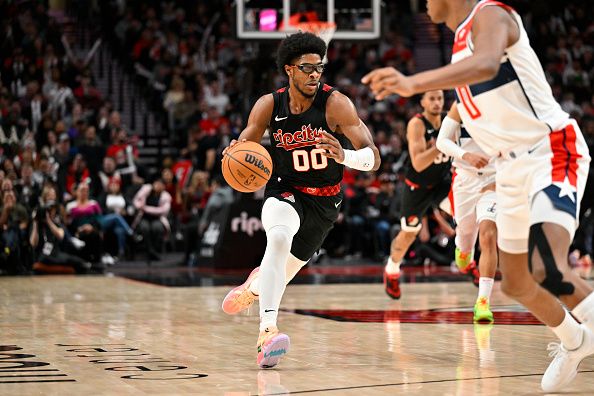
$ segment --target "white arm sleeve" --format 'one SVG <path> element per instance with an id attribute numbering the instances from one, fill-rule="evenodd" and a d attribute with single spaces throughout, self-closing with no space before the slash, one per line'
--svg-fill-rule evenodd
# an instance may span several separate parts
<path id="1" fill-rule="evenodd" d="M 462 159 L 462 156 L 467 152 L 459 146 L 456 142 L 460 135 L 461 128 L 459 123 L 447 116 L 443 121 L 436 141 L 436 146 L 439 151 L 451 157 L 458 159 Z"/>
<path id="2" fill-rule="evenodd" d="M 342 164 L 353 169 L 364 171 L 372 170 L 375 162 L 375 157 L 373 151 L 370 147 L 366 147 L 359 150 L 352 150 L 344 149 L 345 157 Z"/>

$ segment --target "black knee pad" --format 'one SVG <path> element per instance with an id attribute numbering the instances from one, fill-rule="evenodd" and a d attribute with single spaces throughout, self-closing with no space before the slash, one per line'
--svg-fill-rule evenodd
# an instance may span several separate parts
<path id="1" fill-rule="evenodd" d="M 530 271 L 533 271 L 532 261 L 534 250 L 537 249 L 544 265 L 545 273 L 545 277 L 540 285 L 554 295 L 558 297 L 562 295 L 570 295 L 574 293 L 575 289 L 573 284 L 563 281 L 563 275 L 558 269 L 550 246 L 542 228 L 543 223 L 539 223 L 531 226 L 529 236 L 529 245 L 528 262 Z"/>

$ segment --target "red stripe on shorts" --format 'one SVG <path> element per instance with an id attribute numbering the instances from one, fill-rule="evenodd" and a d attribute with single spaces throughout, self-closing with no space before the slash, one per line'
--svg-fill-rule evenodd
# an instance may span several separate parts
<path id="1" fill-rule="evenodd" d="M 451 207 L 451 214 L 455 219 L 455 213 L 454 190 L 454 182 L 457 175 L 455 168 L 452 175 L 452 176 L 450 189 L 448 195 L 449 202 Z"/>
<path id="2" fill-rule="evenodd" d="M 573 125 L 570 124 L 562 130 L 550 132 L 550 136 L 551 147 L 553 154 L 551 161 L 552 165 L 552 182 L 563 182 L 567 176 L 571 186 L 577 186 L 577 171 L 578 167 L 577 160 L 582 157 L 577 153 L 576 142 L 576 133 Z"/>

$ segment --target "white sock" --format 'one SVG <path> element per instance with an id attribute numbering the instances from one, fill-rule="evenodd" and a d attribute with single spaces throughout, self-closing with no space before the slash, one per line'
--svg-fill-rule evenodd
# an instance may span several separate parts
<path id="1" fill-rule="evenodd" d="M 594 292 L 592 292 L 573 309 L 572 312 L 579 321 L 580 321 L 594 333 Z"/>
<path id="2" fill-rule="evenodd" d="M 387 263 L 385 267 L 385 271 L 389 274 L 396 274 L 400 272 L 400 266 L 402 261 L 400 259 L 400 261 L 396 263 L 389 256 Z"/>
<path id="3" fill-rule="evenodd" d="M 561 341 L 564 347 L 569 350 L 573 350 L 579 347 L 582 343 L 583 335 L 583 331 L 579 323 L 568 313 L 570 312 L 565 311 L 565 317 L 561 324 L 555 327 L 549 327 L 557 336 Z"/>
<path id="4" fill-rule="evenodd" d="M 286 286 L 286 264 L 289 254 L 294 234 L 289 227 L 282 225 L 278 225 L 269 229 L 266 234 L 267 238 L 267 244 L 260 268 L 259 275 L 260 281 L 263 287 L 259 290 L 260 312 L 260 331 L 272 326 L 276 326 L 279 306 Z"/>
<path id="5" fill-rule="evenodd" d="M 290 253 L 286 265 L 286 285 L 294 278 L 301 268 L 307 264 L 307 261 L 300 260 L 291 254 Z M 249 286 L 249 290 L 255 295 L 259 295 L 259 287 L 260 283 L 259 280 L 259 276 L 252 280 Z"/>
<path id="6" fill-rule="evenodd" d="M 494 279 L 493 278 L 485 277 L 480 277 L 479 280 L 479 287 L 478 298 L 484 297 L 488 299 L 490 299 L 491 291 L 492 293 L 492 288 L 494 283 Z"/>

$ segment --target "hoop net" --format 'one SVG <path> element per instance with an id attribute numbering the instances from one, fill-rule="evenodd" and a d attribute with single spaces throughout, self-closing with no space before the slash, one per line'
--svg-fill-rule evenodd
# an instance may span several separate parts
<path id="1" fill-rule="evenodd" d="M 290 30 L 296 31 L 309 32 L 314 34 L 321 38 L 326 44 L 327 49 L 336 29 L 336 23 L 332 22 L 318 21 L 310 21 L 308 22 L 303 22 L 296 24 L 290 26 Z M 326 63 L 327 61 L 327 54 L 323 57 L 323 62 Z"/>
<path id="2" fill-rule="evenodd" d="M 336 23 L 332 22 L 314 21 L 309 22 L 302 22 L 291 26 L 298 31 L 307 32 L 313 33 L 323 39 L 327 46 L 328 46 L 336 30 Z"/>

